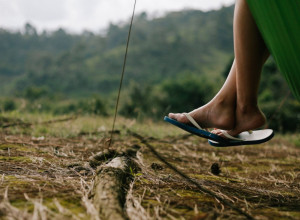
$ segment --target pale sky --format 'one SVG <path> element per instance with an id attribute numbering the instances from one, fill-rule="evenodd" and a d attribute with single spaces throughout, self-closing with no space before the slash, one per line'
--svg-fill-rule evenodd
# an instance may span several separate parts
<path id="1" fill-rule="evenodd" d="M 53 30 L 61 27 L 73 32 L 80 32 L 83 30 L 98 32 L 107 28 L 110 22 L 117 23 L 130 18 L 133 8 L 134 0 L 0 0 L 0 28 L 19 29 L 23 27 L 26 22 L 30 23 L 40 31 L 45 29 L 49 30 Z M 184 9 L 195 9 L 206 10 L 215 9 L 233 4 L 235 0 L 137 0 L 136 13 L 146 12 L 153 17 L 158 16 L 170 11 L 176 11 Z"/>

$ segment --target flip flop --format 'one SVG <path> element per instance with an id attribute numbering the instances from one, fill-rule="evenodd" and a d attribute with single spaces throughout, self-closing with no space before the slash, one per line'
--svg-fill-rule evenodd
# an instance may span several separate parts
<path id="1" fill-rule="evenodd" d="M 201 128 L 201 126 L 187 113 L 183 113 L 187 118 L 190 121 L 191 125 L 189 124 L 185 124 L 177 121 L 166 116 L 164 118 L 165 121 L 170 123 L 190 133 L 197 135 L 197 136 L 211 140 L 217 143 L 224 143 L 224 144 L 228 142 L 228 139 L 212 133 L 210 132 L 206 129 Z"/>
<path id="2" fill-rule="evenodd" d="M 240 134 L 235 137 L 231 136 L 226 132 L 228 131 L 220 130 L 227 139 L 227 142 L 220 142 L 213 140 L 208 140 L 209 144 L 216 147 L 227 147 L 232 146 L 249 145 L 260 144 L 268 141 L 272 139 L 274 135 L 274 133 L 272 129 L 264 129 L 262 130 L 248 131 L 240 133 Z"/>

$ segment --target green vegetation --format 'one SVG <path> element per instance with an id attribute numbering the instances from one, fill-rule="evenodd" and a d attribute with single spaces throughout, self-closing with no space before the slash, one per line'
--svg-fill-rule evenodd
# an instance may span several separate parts
<path id="1" fill-rule="evenodd" d="M 0 109 L 2 113 L 14 112 L 18 114 L 31 113 L 43 113 L 53 115 L 75 114 L 80 115 L 97 115 L 108 116 L 113 114 L 122 66 L 129 24 L 111 24 L 105 34 L 86 32 L 79 34 L 71 34 L 62 29 L 51 32 L 45 31 L 39 34 L 32 25 L 26 24 L 22 30 L 16 32 L 0 29 Z M 219 10 L 206 12 L 191 10 L 169 13 L 160 18 L 149 19 L 146 13 L 137 14 L 134 22 L 128 57 L 120 106 L 120 114 L 126 117 L 141 120 L 150 119 L 159 120 L 170 111 L 175 112 L 189 111 L 204 104 L 213 97 L 220 88 L 228 73 L 233 60 L 232 25 L 233 7 L 224 7 Z M 298 132 L 300 128 L 300 104 L 289 93 L 289 89 L 271 57 L 265 66 L 262 76 L 259 99 L 261 107 L 269 120 L 269 127 L 281 132 Z"/>

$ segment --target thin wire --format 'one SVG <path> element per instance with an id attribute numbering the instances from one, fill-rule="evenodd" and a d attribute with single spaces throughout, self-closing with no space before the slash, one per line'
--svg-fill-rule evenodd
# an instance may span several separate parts
<path id="1" fill-rule="evenodd" d="M 127 41 L 125 53 L 124 58 L 123 66 L 122 70 L 121 79 L 120 81 L 118 93 L 117 100 L 115 108 L 114 118 L 112 127 L 111 134 L 109 142 L 108 148 L 111 146 L 113 138 L 113 136 L 115 125 L 118 109 L 119 101 L 122 87 L 124 75 L 126 65 L 127 57 L 128 50 L 131 33 L 132 26 L 134 17 L 136 4 L 136 0 L 135 0 L 134 4 L 133 11 L 130 24 Z"/>

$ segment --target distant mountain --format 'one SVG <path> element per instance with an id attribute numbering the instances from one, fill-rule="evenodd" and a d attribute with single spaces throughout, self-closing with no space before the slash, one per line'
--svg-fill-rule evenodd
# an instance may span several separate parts
<path id="1" fill-rule="evenodd" d="M 122 67 L 129 24 L 128 23 L 121 25 L 111 24 L 105 36 L 89 32 L 85 32 L 79 35 L 70 34 L 62 29 L 52 32 L 44 32 L 39 34 L 32 25 L 26 24 L 23 31 L 12 32 L 0 28 L 0 93 L 5 96 L 23 93 L 27 89 L 31 87 L 40 87 L 52 93 L 59 93 L 69 97 L 80 97 L 96 93 L 107 94 L 115 91 L 118 87 Z M 208 74 L 212 77 L 219 77 L 232 57 L 233 51 L 233 38 L 232 29 L 233 11 L 233 7 L 224 7 L 216 11 L 203 12 L 198 10 L 187 10 L 169 13 L 163 17 L 154 19 L 148 19 L 147 14 L 143 13 L 136 16 L 133 26 L 125 75 L 125 87 L 131 80 L 141 84 L 155 84 L 168 79 L 188 74 Z"/>

